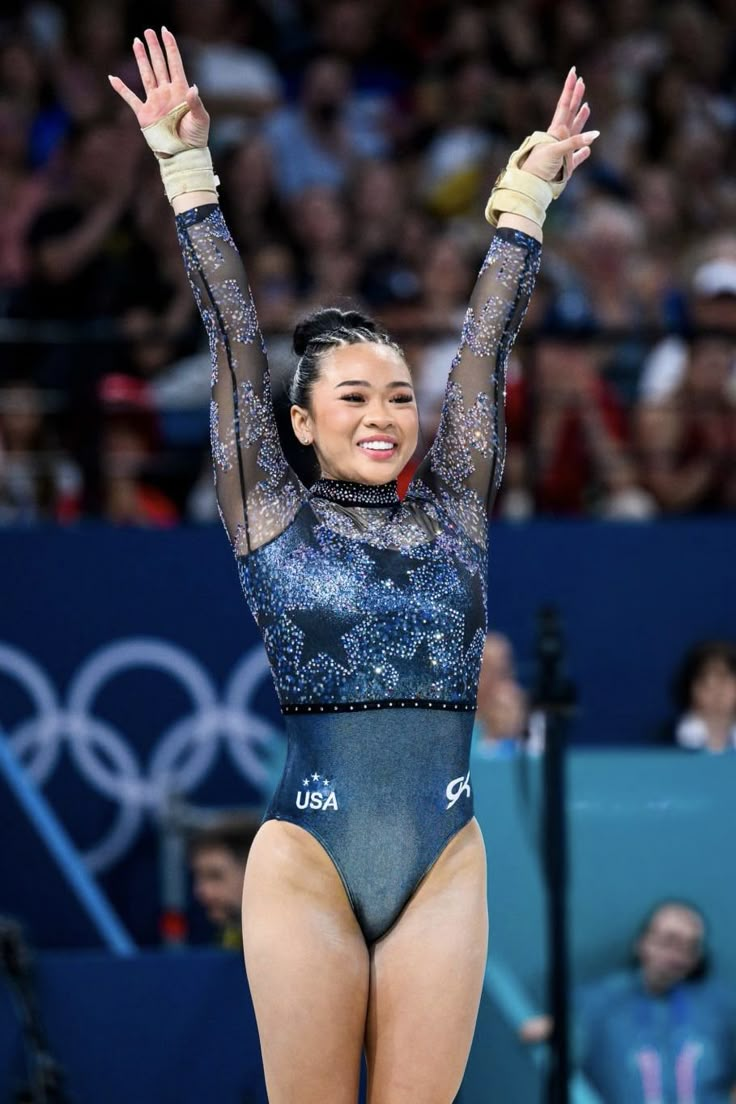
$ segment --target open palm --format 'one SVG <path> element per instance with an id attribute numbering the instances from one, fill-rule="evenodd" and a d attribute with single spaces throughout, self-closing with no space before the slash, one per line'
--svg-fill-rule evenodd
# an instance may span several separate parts
<path id="1" fill-rule="evenodd" d="M 188 109 L 179 122 L 178 135 L 188 148 L 201 148 L 207 145 L 210 119 L 195 87 L 188 84 L 178 46 L 173 34 L 164 27 L 161 34 L 165 50 L 165 56 L 155 30 L 147 29 L 144 33 L 146 44 L 136 37 L 133 48 L 146 98 L 144 102 L 117 76 L 109 76 L 112 87 L 132 109 L 140 127 L 144 128 L 158 121 L 179 105 L 186 104 Z"/>

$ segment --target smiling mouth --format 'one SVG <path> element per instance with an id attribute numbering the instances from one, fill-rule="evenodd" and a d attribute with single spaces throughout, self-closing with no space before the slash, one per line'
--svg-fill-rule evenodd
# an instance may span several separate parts
<path id="1" fill-rule="evenodd" d="M 357 447 L 363 452 L 371 457 L 371 459 L 378 461 L 383 461 L 393 458 L 396 454 L 398 450 L 398 446 L 395 442 L 383 441 L 369 441 L 359 443 Z"/>

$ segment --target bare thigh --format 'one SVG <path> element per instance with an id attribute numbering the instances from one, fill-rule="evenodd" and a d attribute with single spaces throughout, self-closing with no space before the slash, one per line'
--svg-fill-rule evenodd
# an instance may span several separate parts
<path id="1" fill-rule="evenodd" d="M 355 1104 L 358 1092 L 360 1061 L 364 1034 L 369 978 L 368 950 L 336 870 L 317 840 L 296 825 L 275 820 L 266 822 L 258 832 L 249 855 L 243 892 L 243 937 L 246 968 L 257 1021 L 270 1104 Z"/>
<path id="2" fill-rule="evenodd" d="M 372 947 L 366 1044 L 369 1084 L 368 1104 L 451 1104 L 460 1086 L 474 1032 L 486 963 L 488 930 L 486 895 L 486 854 L 479 826 L 474 819 L 451 840 L 390 931 Z"/>

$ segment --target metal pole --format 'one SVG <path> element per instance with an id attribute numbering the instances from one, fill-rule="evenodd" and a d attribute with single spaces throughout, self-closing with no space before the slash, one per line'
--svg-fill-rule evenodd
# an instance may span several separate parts
<path id="1" fill-rule="evenodd" d="M 64 828 L 13 752 L 7 740 L 0 733 L 0 774 L 4 776 L 16 799 L 40 837 L 63 877 L 99 934 L 101 940 L 108 949 L 121 956 L 135 955 L 136 946 L 104 894 L 85 866 Z"/>
<path id="2" fill-rule="evenodd" d="M 549 1104 L 568 1104 L 570 1091 L 569 1020 L 568 1014 L 569 970 L 567 919 L 568 864 L 567 851 L 565 749 L 569 722 L 575 699 L 574 689 L 564 675 L 563 661 L 564 645 L 558 613 L 555 607 L 547 606 L 540 609 L 537 638 L 538 682 L 535 705 L 545 718 L 544 789 L 544 869 L 547 887 L 548 965 L 548 1006 L 554 1024 L 551 1042 L 547 1099 Z"/>

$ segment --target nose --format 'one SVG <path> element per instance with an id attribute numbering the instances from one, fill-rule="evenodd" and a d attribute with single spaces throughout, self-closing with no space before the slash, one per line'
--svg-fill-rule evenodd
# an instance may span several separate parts
<path id="1" fill-rule="evenodd" d="M 388 406 L 384 406 L 380 401 L 366 412 L 364 420 L 367 425 L 377 428 L 383 429 L 394 424 L 393 412 Z"/>

